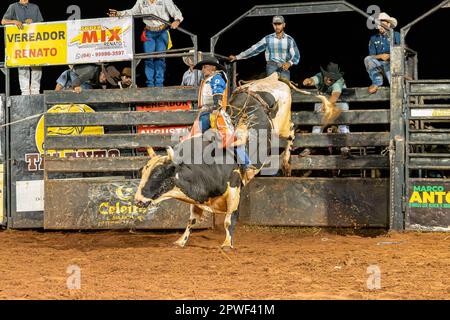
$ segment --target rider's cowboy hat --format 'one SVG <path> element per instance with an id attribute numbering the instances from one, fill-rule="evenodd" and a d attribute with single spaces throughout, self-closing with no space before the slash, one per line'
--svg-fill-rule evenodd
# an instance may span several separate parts
<path id="1" fill-rule="evenodd" d="M 388 21 L 391 25 L 392 28 L 395 28 L 397 26 L 398 22 L 396 18 L 392 17 L 390 17 L 387 13 L 383 12 L 379 14 L 378 19 L 380 22 L 383 21 Z"/>
<path id="2" fill-rule="evenodd" d="M 189 53 L 193 54 L 189 56 L 185 56 L 182 58 L 184 63 L 188 66 L 190 66 L 194 64 L 194 54 L 195 50 L 190 50 Z M 197 53 L 197 62 L 201 61 L 202 59 L 202 53 L 203 52 L 199 51 Z"/>
<path id="3" fill-rule="evenodd" d="M 198 63 L 194 66 L 194 69 L 201 70 L 204 65 L 209 65 L 216 66 L 216 68 L 224 71 L 226 70 L 224 66 L 222 66 L 217 58 L 211 55 L 204 55 L 204 56 L 203 60 Z"/>
<path id="4" fill-rule="evenodd" d="M 327 77 L 334 80 L 338 80 L 343 77 L 344 73 L 340 71 L 339 65 L 332 62 L 330 62 L 327 66 L 326 70 L 321 67 L 320 67 L 322 75 L 325 77 Z"/>

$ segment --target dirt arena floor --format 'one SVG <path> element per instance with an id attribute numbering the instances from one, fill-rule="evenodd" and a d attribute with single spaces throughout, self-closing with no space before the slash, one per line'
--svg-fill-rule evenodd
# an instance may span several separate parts
<path id="1" fill-rule="evenodd" d="M 384 233 L 380 235 L 358 235 L 352 232 L 343 235 L 334 230 L 287 228 L 270 228 L 238 226 L 235 240 L 236 250 L 224 253 L 219 247 L 224 237 L 223 229 L 197 231 L 193 234 L 187 248 L 182 249 L 173 247 L 172 243 L 180 233 L 172 232 L 96 232 L 84 233 L 74 232 L 0 231 L 0 299 L 417 299 L 450 299 L 450 234 L 410 233 Z M 67 269 L 72 264 L 81 268 L 81 290 L 71 290 L 67 289 Z M 369 276 L 368 267 L 372 265 L 377 265 L 381 272 L 381 289 L 369 291 L 367 284 Z"/>

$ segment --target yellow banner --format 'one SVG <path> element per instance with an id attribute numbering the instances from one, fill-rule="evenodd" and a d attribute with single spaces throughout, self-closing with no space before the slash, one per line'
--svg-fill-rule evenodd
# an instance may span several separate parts
<path id="1" fill-rule="evenodd" d="M 67 58 L 67 25 L 65 22 L 59 23 L 36 24 L 24 25 L 23 31 L 14 26 L 6 26 L 6 67 L 46 65 L 51 65 L 66 64 Z"/>
<path id="2" fill-rule="evenodd" d="M 59 136 L 82 135 L 104 135 L 104 130 L 103 126 L 88 126 L 86 127 L 58 127 L 48 128 L 47 135 L 50 136 Z M 50 108 L 47 112 L 50 113 L 74 113 L 95 112 L 92 108 L 86 105 L 82 104 L 75 104 L 71 105 L 56 105 Z M 44 142 L 45 138 L 44 117 L 46 116 L 42 116 L 39 121 L 37 126 L 35 135 L 36 145 L 40 153 L 40 154 L 44 154 Z M 77 153 L 77 150 L 59 150 L 59 157 L 65 157 L 67 153 Z M 47 150 L 47 154 L 55 155 L 58 152 L 55 150 Z M 88 149 L 83 151 L 89 151 Z"/>
<path id="3" fill-rule="evenodd" d="M 4 205 L 3 207 L 4 201 L 4 164 L 0 164 L 0 223 L 1 225 L 4 220 Z"/>

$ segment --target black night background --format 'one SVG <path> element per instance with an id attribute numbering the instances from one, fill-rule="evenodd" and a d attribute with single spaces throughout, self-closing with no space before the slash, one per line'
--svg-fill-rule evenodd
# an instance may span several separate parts
<path id="1" fill-rule="evenodd" d="M 342 13 L 299 15 L 286 16 L 286 32 L 296 40 L 301 54 L 300 64 L 291 69 L 291 79 L 297 82 L 317 72 L 320 65 L 325 66 L 330 61 L 338 62 L 346 75 L 345 78 L 349 87 L 370 85 L 364 66 L 363 61 L 368 52 L 367 47 L 370 35 L 374 32 L 366 27 L 366 18 L 355 12 Z M 184 20 L 181 26 L 199 37 L 199 50 L 208 51 L 210 38 L 255 5 L 308 1 L 244 0 L 211 1 L 173 0 L 183 13 Z M 443 9 L 419 23 L 411 30 L 406 39 L 408 45 L 419 53 L 419 79 L 441 78 L 449 78 L 450 62 L 447 43 L 449 27 L 450 9 Z M 70 15 L 66 9 L 71 5 L 79 5 L 82 19 L 105 17 L 109 7 L 120 10 L 129 9 L 135 4 L 135 0 L 112 1 L 64 0 L 55 1 L 45 0 L 33 0 L 39 5 L 45 21 L 57 21 L 66 20 Z M 273 30 L 270 16 L 259 18 L 247 18 L 235 26 L 220 38 L 216 48 L 217 52 L 224 55 L 237 54 L 251 46 Z M 369 0 L 350 0 L 349 2 L 364 11 L 371 5 L 377 5 L 390 15 L 397 18 L 399 23 L 398 30 L 441 2 L 440 0 L 403 1 Z M 239 79 L 249 79 L 261 76 L 265 70 L 264 54 L 257 57 L 238 62 Z M 165 85 L 179 85 L 182 75 L 186 68 L 180 57 L 168 60 Z M 55 80 L 66 67 L 45 67 L 41 87 L 44 90 L 54 89 Z M 174 48 L 191 47 L 190 38 L 178 31 L 171 32 Z M 17 71 L 13 70 L 11 80 L 11 94 L 19 94 Z M 136 25 L 136 50 L 142 53 L 142 45 L 138 38 L 144 25 L 140 20 Z M 138 67 L 138 86 L 144 86 L 143 64 Z M 3 0 L 0 5 L 0 14 L 3 15 L 11 1 Z M 0 77 L 0 90 L 4 92 L 4 77 Z M 1 60 L 4 56 L 4 46 L 2 42 Z M 128 63 L 118 63 L 119 68 Z"/>

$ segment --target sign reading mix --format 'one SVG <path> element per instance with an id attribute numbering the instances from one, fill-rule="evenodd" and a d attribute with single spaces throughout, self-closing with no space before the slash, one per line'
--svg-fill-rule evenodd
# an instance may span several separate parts
<path id="1" fill-rule="evenodd" d="M 85 20 L 75 20 L 63 22 L 40 23 L 25 25 L 23 31 L 14 26 L 6 26 L 6 67 L 71 64 L 92 63 L 131 60 L 133 56 L 132 17 L 125 17 L 120 19 L 114 18 L 91 19 Z"/>

